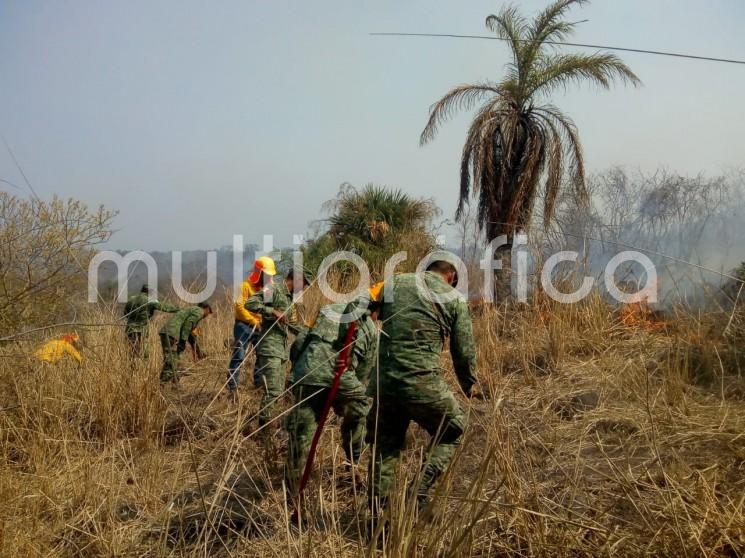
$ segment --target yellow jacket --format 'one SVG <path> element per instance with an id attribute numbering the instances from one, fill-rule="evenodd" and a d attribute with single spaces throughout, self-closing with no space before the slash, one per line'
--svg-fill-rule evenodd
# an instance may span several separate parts
<path id="1" fill-rule="evenodd" d="M 61 339 L 55 339 L 49 341 L 34 353 L 35 356 L 42 361 L 52 364 L 56 364 L 63 358 L 68 355 L 75 359 L 79 364 L 82 360 L 82 357 L 78 350 L 69 342 Z"/>
<path id="2" fill-rule="evenodd" d="M 235 317 L 236 321 L 243 322 L 255 327 L 261 327 L 261 317 L 259 314 L 248 311 L 245 307 L 246 301 L 253 295 L 260 290 L 259 286 L 248 281 L 243 281 L 241 288 L 241 297 L 234 303 L 235 309 Z"/>

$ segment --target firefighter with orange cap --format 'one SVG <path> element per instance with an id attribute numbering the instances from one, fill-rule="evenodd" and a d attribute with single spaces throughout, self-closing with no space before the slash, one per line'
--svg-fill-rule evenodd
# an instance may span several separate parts
<path id="1" fill-rule="evenodd" d="M 64 358 L 68 357 L 80 364 L 82 363 L 82 357 L 79 351 L 79 345 L 80 339 L 77 333 L 72 333 L 64 334 L 57 338 L 48 341 L 34 353 L 35 357 L 41 361 L 48 364 L 56 365 Z"/>
<path id="2" fill-rule="evenodd" d="M 245 305 L 249 298 L 262 290 L 264 286 L 271 283 L 272 277 L 276 275 L 276 268 L 274 260 L 267 256 L 262 256 L 256 260 L 252 271 L 242 284 L 240 295 L 234 303 L 235 317 L 233 332 L 233 338 L 232 353 L 229 365 L 227 387 L 232 397 L 236 397 L 240 376 L 240 369 L 244 363 L 249 346 L 255 346 L 259 338 L 262 320 L 259 313 L 249 311 Z"/>

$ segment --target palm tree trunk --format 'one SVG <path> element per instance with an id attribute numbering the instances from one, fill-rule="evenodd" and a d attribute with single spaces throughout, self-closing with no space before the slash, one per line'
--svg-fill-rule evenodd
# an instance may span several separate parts
<path id="1" fill-rule="evenodd" d="M 494 301 L 499 304 L 510 300 L 512 296 L 512 244 L 511 241 L 507 244 L 497 248 L 495 254 L 495 261 L 501 262 L 501 269 L 494 269 Z"/>

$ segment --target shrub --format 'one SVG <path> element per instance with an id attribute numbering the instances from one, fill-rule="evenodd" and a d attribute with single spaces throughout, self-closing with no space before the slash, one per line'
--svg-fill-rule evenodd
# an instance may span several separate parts
<path id="1" fill-rule="evenodd" d="M 305 264 L 314 271 L 318 270 L 324 258 L 336 251 L 347 250 L 359 255 L 367 262 L 374 277 L 382 277 L 386 260 L 399 251 L 407 251 L 407 260 L 401 264 L 401 269 L 413 270 L 420 259 L 436 246 L 432 220 L 441 213 L 432 199 L 413 198 L 400 190 L 369 184 L 360 190 L 345 182 L 340 188 L 336 198 L 324 203 L 324 209 L 330 214 L 326 230 L 316 238 L 308 242 L 304 248 Z M 352 265 L 344 266 L 341 261 L 337 268 L 346 276 L 354 273 Z"/>
<path id="2" fill-rule="evenodd" d="M 48 202 L 38 199 L 24 199 L 0 191 L 0 291 L 0 333 L 6 333 L 19 327 L 47 323 L 53 318 L 58 321 L 61 316 L 74 316 L 74 311 L 71 302 L 84 291 L 87 284 L 87 267 L 95 246 L 108 240 L 111 234 L 112 221 L 116 213 L 101 207 L 91 212 L 81 201 L 55 198 Z"/>

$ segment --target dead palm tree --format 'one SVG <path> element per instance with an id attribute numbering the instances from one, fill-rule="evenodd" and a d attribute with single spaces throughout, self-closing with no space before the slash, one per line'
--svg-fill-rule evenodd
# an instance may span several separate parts
<path id="1" fill-rule="evenodd" d="M 586 198 L 584 161 L 578 132 L 572 120 L 547 101 L 552 92 L 587 81 L 608 90 L 615 79 L 637 85 L 641 81 L 616 55 L 605 53 L 583 54 L 560 54 L 554 44 L 568 38 L 577 24 L 563 20 L 571 6 L 585 4 L 588 0 L 556 0 L 531 21 L 520 15 L 514 6 L 504 7 L 499 14 L 486 17 L 486 26 L 511 47 L 513 61 L 507 65 L 507 74 L 501 81 L 462 85 L 454 88 L 431 107 L 429 120 L 421 135 L 420 142 L 425 144 L 434 138 L 440 125 L 456 111 L 472 109 L 477 103 L 481 105 L 469 128 L 461 159 L 460 191 L 456 219 L 460 218 L 472 192 L 478 197 L 477 218 L 489 241 L 505 233 L 509 237 L 529 225 L 536 198 L 543 195 L 543 225 L 550 223 L 557 197 L 565 178 L 580 198 Z M 504 272 L 498 280 L 497 294 L 501 297 L 509 293 L 510 275 Z M 509 268 L 510 245 L 503 246 L 499 255 L 505 269 Z"/>

